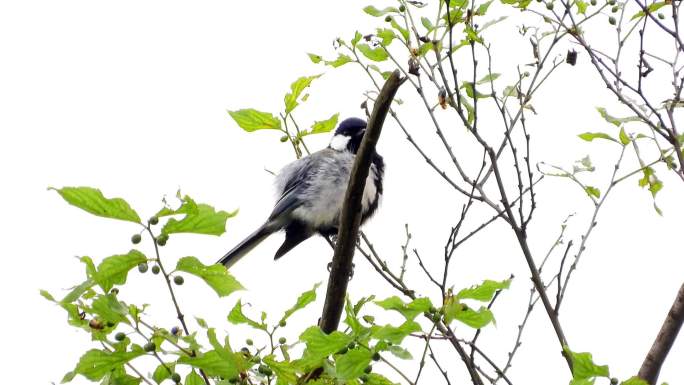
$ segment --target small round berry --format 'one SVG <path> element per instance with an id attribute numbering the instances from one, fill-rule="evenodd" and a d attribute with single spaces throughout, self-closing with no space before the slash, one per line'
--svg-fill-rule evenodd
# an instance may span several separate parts
<path id="1" fill-rule="evenodd" d="M 616 23 L 616 18 L 612 16 L 608 18 L 608 20 L 611 25 L 615 25 Z"/>
<path id="2" fill-rule="evenodd" d="M 610 381 L 611 385 L 617 385 L 619 381 L 617 378 L 614 377 L 610 379 Z"/>
<path id="3" fill-rule="evenodd" d="M 116 325 L 116 323 L 112 321 L 107 321 L 106 326 L 108 327 L 112 327 Z"/>
<path id="4" fill-rule="evenodd" d="M 404 4 L 400 5 L 399 10 L 400 12 L 404 12 L 406 9 L 404 5 L 402 5 Z"/>
<path id="5" fill-rule="evenodd" d="M 658 13 L 657 15 L 659 19 L 663 20 L 664 18 L 665 20 L 665 15 L 662 13 Z"/>
<path id="6" fill-rule="evenodd" d="M 388 16 L 385 17 L 385 21 L 387 22 L 391 22 L 392 21 L 392 17 L 388 15 Z"/>
<path id="7" fill-rule="evenodd" d="M 182 285 L 184 282 L 184 278 L 182 276 L 176 275 L 178 276 L 174 276 L 174 283 L 178 285 Z"/>
<path id="8" fill-rule="evenodd" d="M 283 143 L 288 141 L 289 137 L 286 135 L 283 136 L 279 138 L 281 139 L 279 139 L 281 143 L 282 142 Z"/>
<path id="9" fill-rule="evenodd" d="M 597 4 L 597 0 L 591 0 L 590 3 L 592 6 L 598 5 Z"/>
<path id="10" fill-rule="evenodd" d="M 171 329 L 171 334 L 173 334 L 175 336 L 180 336 L 182 333 L 181 329 L 177 326 L 173 326 Z"/>
<path id="11" fill-rule="evenodd" d="M 148 352 L 152 352 L 155 351 L 156 347 L 155 343 L 150 341 L 151 342 L 146 343 L 143 347 L 144 351 Z"/>
<path id="12" fill-rule="evenodd" d="M 119 293 L 119 289 L 117 288 L 113 288 L 110 290 L 110 294 L 115 295 L 117 295 Z"/>
<path id="13" fill-rule="evenodd" d="M 247 339 L 246 342 L 247 345 L 252 346 L 253 344 L 253 340 L 251 339 Z"/>
<path id="14" fill-rule="evenodd" d="M 616 5 L 616 0 L 608 0 L 608 4 L 612 6 Z"/>
<path id="15" fill-rule="evenodd" d="M 269 376 L 272 372 L 270 368 L 264 365 L 260 365 L 258 368 L 258 372 L 265 375 Z"/>
<path id="16" fill-rule="evenodd" d="M 547 4 L 546 2 L 546 7 L 548 10 L 552 10 L 554 7 L 554 3 L 552 2 L 548 2 Z"/>
<path id="17" fill-rule="evenodd" d="M 154 225 L 158 224 L 159 220 L 157 216 L 153 216 L 148 219 L 149 224 Z"/>
<path id="18" fill-rule="evenodd" d="M 611 12 L 614 13 L 618 12 L 619 8 L 616 4 L 615 7 L 614 5 L 611 9 Z"/>
<path id="19" fill-rule="evenodd" d="M 373 360 L 376 361 L 380 360 L 381 356 L 380 356 L 379 352 L 375 352 L 372 357 Z"/>
<path id="20" fill-rule="evenodd" d="M 281 327 L 285 327 L 287 323 L 286 322 L 285 320 L 281 320 L 279 323 L 280 328 Z"/>
<path id="21" fill-rule="evenodd" d="M 148 264 L 145 262 L 143 262 L 138 265 L 138 269 L 140 273 L 144 273 L 147 272 L 148 268 Z"/>
<path id="22" fill-rule="evenodd" d="M 282 345 L 286 343 L 287 341 L 285 337 L 280 337 L 278 341 L 280 345 L 281 344 Z"/>
<path id="23" fill-rule="evenodd" d="M 93 329 L 100 330 L 104 328 L 104 323 L 100 320 L 96 318 L 94 318 L 89 321 L 89 326 Z"/>
<path id="24" fill-rule="evenodd" d="M 159 274 L 160 270 L 160 269 L 159 265 L 153 265 L 151 269 L 152 273 L 156 275 L 157 274 Z"/>
<path id="25" fill-rule="evenodd" d="M 348 352 L 348 348 L 346 347 L 344 347 L 338 351 L 337 354 L 339 355 L 343 355 L 347 353 Z"/>
<path id="26" fill-rule="evenodd" d="M 372 366 L 370 365 L 368 365 L 364 370 L 365 373 L 368 374 L 372 372 Z"/>
<path id="27" fill-rule="evenodd" d="M 122 332 L 117 332 L 119 333 L 116 333 L 114 338 L 118 341 L 122 341 L 126 338 L 126 334 Z"/>
<path id="28" fill-rule="evenodd" d="M 169 237 L 165 234 L 162 234 L 157 237 L 156 242 L 159 246 L 164 246 L 167 242 Z"/>
<path id="29" fill-rule="evenodd" d="M 350 350 L 354 349 L 356 345 L 355 342 L 351 341 L 353 342 L 350 342 L 347 346 L 348 349 Z"/>
<path id="30" fill-rule="evenodd" d="M 171 376 L 171 380 L 177 384 L 181 382 L 181 376 L 177 373 L 174 372 Z"/>
<path id="31" fill-rule="evenodd" d="M 131 237 L 131 241 L 133 244 L 137 244 L 141 242 L 142 238 L 140 234 L 135 234 Z"/>

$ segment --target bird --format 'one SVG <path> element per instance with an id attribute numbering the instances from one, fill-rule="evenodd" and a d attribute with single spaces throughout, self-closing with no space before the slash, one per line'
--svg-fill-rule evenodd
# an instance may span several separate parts
<path id="1" fill-rule="evenodd" d="M 287 164 L 275 177 L 275 187 L 278 198 L 270 215 L 264 223 L 217 262 L 229 268 L 233 265 L 268 237 L 279 231 L 285 231 L 285 240 L 275 253 L 274 259 L 277 260 L 305 240 L 317 234 L 327 237 L 336 236 L 346 191 L 355 157 L 365 133 L 367 124 L 364 119 L 352 117 L 344 120 L 338 125 L 327 147 Z M 381 155 L 374 151 L 361 202 L 362 224 L 376 212 L 383 194 L 384 161 Z"/>

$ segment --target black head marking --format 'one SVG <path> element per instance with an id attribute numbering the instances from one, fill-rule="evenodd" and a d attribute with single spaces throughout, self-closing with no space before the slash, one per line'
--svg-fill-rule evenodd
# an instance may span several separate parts
<path id="1" fill-rule="evenodd" d="M 359 118 L 347 118 L 341 122 L 335 131 L 335 136 L 341 136 L 349 139 L 346 145 L 347 150 L 353 153 L 357 152 L 366 129 L 366 121 Z"/>

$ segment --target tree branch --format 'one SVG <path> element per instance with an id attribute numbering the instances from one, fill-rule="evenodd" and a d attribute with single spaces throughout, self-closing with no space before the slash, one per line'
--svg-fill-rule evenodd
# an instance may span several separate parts
<path id="1" fill-rule="evenodd" d="M 661 368 L 684 322 L 684 283 L 679 290 L 676 298 L 658 334 L 639 371 L 638 376 L 652 385 L 656 384 L 657 379 Z"/>
<path id="2" fill-rule="evenodd" d="M 349 279 L 352 269 L 352 261 L 358 235 L 358 230 L 361 219 L 361 200 L 375 147 L 380 135 L 383 124 L 397 90 L 403 82 L 398 70 L 395 70 L 387 80 L 377 98 L 360 147 L 356 155 L 345 197 L 340 220 L 340 224 L 327 288 L 326 297 L 320 322 L 321 329 L 327 334 L 337 329 L 343 308 Z"/>

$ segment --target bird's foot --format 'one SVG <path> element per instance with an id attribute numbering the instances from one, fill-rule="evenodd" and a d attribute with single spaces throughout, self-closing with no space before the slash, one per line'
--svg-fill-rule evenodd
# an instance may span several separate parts
<path id="1" fill-rule="evenodd" d="M 354 273 L 355 265 L 352 261 L 350 276 L 349 274 L 349 280 L 350 282 L 354 275 Z M 330 262 L 327 264 L 327 268 L 328 272 L 331 272 L 332 268 L 332 262 Z"/>

